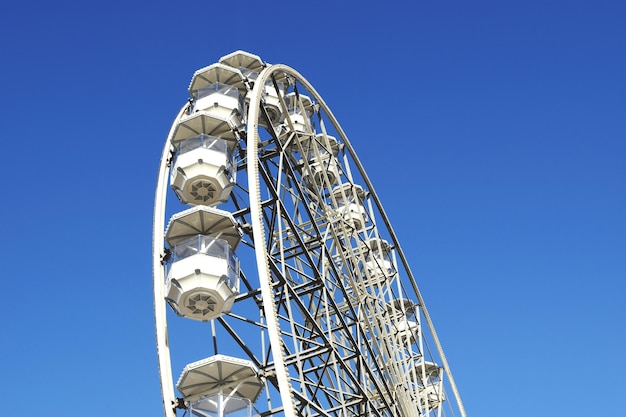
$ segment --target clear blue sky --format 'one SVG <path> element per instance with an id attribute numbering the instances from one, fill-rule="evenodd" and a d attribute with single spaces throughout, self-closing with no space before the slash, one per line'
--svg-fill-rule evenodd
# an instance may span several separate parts
<path id="1" fill-rule="evenodd" d="M 0 137 L 3 142 L 0 258 L 2 262 L 0 397 L 4 413 L 26 416 L 162 416 L 153 326 L 151 260 L 152 205 L 160 152 L 172 120 L 187 97 L 187 86 L 194 71 L 239 48 L 259 55 L 268 62 L 289 64 L 311 81 L 337 116 L 366 168 L 400 237 L 443 343 L 469 416 L 626 416 L 626 316 L 623 299 L 626 294 L 626 5 L 621 1 L 457 1 L 313 2 L 52 2 L 0 2 Z"/>

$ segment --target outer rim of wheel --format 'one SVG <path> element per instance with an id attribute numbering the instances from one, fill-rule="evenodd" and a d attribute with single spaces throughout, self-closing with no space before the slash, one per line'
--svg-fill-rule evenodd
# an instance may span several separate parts
<path id="1" fill-rule="evenodd" d="M 255 246 L 256 261 L 262 296 L 265 301 L 273 299 L 271 287 L 271 278 L 267 259 L 268 255 L 264 244 L 265 240 L 265 235 L 262 218 L 260 187 L 257 156 L 259 139 L 258 132 L 258 119 L 260 107 L 261 96 L 266 81 L 273 71 L 289 68 L 283 65 L 274 65 L 266 68 L 260 73 L 253 89 L 247 116 L 248 123 L 247 130 L 247 139 L 248 181 L 250 196 L 250 210 L 252 222 L 252 229 L 255 242 L 261 242 Z M 283 357 L 282 342 L 280 338 L 277 314 L 275 307 L 272 303 L 263 303 L 273 355 L 279 389 L 286 417 L 296 417 L 292 394 L 292 389 Z"/>
<path id="2" fill-rule="evenodd" d="M 163 283 L 165 279 L 162 262 L 163 250 L 165 216 L 166 196 L 168 190 L 167 183 L 168 179 L 167 175 L 172 146 L 170 140 L 177 124 L 173 123 L 166 139 L 161 158 L 155 194 L 153 229 L 153 282 L 155 325 L 157 352 L 164 413 L 166 417 L 176 417 L 175 408 L 176 400 L 172 372 L 167 326 L 167 320 L 165 296 Z M 179 120 L 188 107 L 187 103 L 181 109 L 174 120 Z"/>

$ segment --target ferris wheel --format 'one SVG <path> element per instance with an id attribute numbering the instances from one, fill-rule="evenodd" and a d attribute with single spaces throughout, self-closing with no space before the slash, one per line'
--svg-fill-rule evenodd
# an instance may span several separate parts
<path id="1" fill-rule="evenodd" d="M 163 149 L 155 198 L 153 241 L 154 302 L 158 357 L 165 416 L 338 416 L 466 416 L 446 359 L 415 280 L 382 205 L 348 138 L 320 95 L 300 73 L 285 65 L 269 65 L 253 54 L 237 51 L 194 73 L 189 87 L 190 99 L 182 107 L 171 128 Z"/>

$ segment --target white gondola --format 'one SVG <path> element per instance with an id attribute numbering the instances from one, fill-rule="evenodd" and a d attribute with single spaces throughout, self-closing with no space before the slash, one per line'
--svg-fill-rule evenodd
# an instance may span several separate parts
<path id="1" fill-rule="evenodd" d="M 236 296 L 239 292 L 239 261 L 234 251 L 242 236 L 231 214 L 208 206 L 197 206 L 172 216 L 165 234 L 165 239 L 171 250 L 166 277 L 166 300 L 178 315 L 200 321 L 208 321 L 230 311 Z"/>
<path id="2" fill-rule="evenodd" d="M 243 104 L 246 88 L 243 75 L 238 69 L 217 63 L 209 66 L 195 72 L 189 87 L 189 92 L 193 99 L 193 112 L 203 111 L 213 116 L 229 120 L 235 125 L 240 127 L 244 124 L 243 115 L 244 113 Z"/>
<path id="3" fill-rule="evenodd" d="M 196 205 L 215 205 L 226 202 L 232 188 L 235 183 L 235 175 L 234 158 L 232 150 L 228 147 L 228 142 L 220 138 L 203 134 L 192 137 L 178 143 L 176 154 L 170 174 L 170 184 L 180 201 L 185 204 Z"/>
<path id="4" fill-rule="evenodd" d="M 310 146 L 304 150 L 307 154 L 308 167 L 303 174 L 303 179 L 309 186 L 329 188 L 337 184 L 340 174 L 339 165 L 336 158 L 339 152 L 339 145 L 335 137 L 322 134 L 318 134 L 310 143 Z"/>
<path id="5" fill-rule="evenodd" d="M 416 316 L 418 307 L 411 300 L 402 299 L 398 299 L 387 304 L 387 310 L 390 316 L 391 324 L 392 327 L 391 332 L 394 336 L 396 343 L 404 346 L 415 343 L 419 335 L 419 324 Z"/>
<path id="6" fill-rule="evenodd" d="M 290 121 L 293 127 L 293 131 L 289 126 L 289 123 L 286 119 L 282 126 L 281 132 L 294 131 L 301 134 L 313 134 L 315 131 L 315 126 L 311 118 L 314 111 L 314 106 L 312 101 L 308 96 L 301 94 L 296 94 L 293 92 L 285 95 L 285 100 Z"/>
<path id="7" fill-rule="evenodd" d="M 243 51 L 237 51 L 220 58 L 219 63 L 239 69 L 245 78 L 253 86 L 260 72 L 265 66 L 260 57 L 256 55 Z M 268 80 L 265 84 L 263 96 L 264 107 L 272 125 L 276 126 L 283 122 L 284 118 L 284 114 L 281 108 L 280 98 L 284 96 L 285 84 L 282 79 L 276 81 L 277 90 L 272 80 Z M 262 127 L 269 128 L 264 117 L 260 117 L 259 123 Z M 246 104 L 248 105 L 250 101 L 251 91 L 249 91 L 245 97 Z"/>
<path id="8" fill-rule="evenodd" d="M 391 257 L 391 247 L 387 241 L 377 238 L 373 238 L 364 242 L 362 249 L 364 253 L 365 261 L 361 269 L 361 272 L 365 280 L 373 285 L 375 283 L 381 285 L 389 281 L 396 273 L 396 268 Z"/>
<path id="9" fill-rule="evenodd" d="M 443 389 L 442 373 L 443 369 L 433 362 L 424 361 L 420 361 L 414 364 L 414 368 L 408 372 L 409 380 L 418 387 L 419 396 L 421 408 L 428 410 L 433 410 L 439 407 L 445 401 L 445 397 Z"/>
<path id="10" fill-rule="evenodd" d="M 264 90 L 263 99 L 264 108 L 270 121 L 273 126 L 277 126 L 284 121 L 285 116 L 281 108 L 281 99 L 284 95 L 284 91 L 285 87 L 283 83 L 279 81 L 276 81 L 276 87 L 270 79 L 265 83 Z M 259 125 L 266 128 L 269 128 L 264 117 L 260 117 L 259 120 Z M 250 74 L 250 77 L 254 77 L 256 74 Z M 247 99 L 249 101 L 248 96 Z"/>
<path id="11" fill-rule="evenodd" d="M 337 204 L 336 210 L 341 220 L 355 231 L 360 231 L 364 229 L 366 224 L 366 212 L 364 204 L 366 193 L 360 185 L 345 183 L 334 188 L 332 192 L 334 198 Z"/>

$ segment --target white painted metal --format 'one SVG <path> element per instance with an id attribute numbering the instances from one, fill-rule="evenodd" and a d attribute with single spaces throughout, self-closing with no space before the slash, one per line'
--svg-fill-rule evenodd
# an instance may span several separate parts
<path id="1" fill-rule="evenodd" d="M 252 231 L 256 242 L 265 242 L 265 232 L 263 224 L 262 200 L 257 159 L 259 142 L 258 129 L 259 124 L 260 100 L 264 90 L 265 84 L 272 72 L 273 66 L 263 70 L 257 79 L 251 96 L 247 119 L 248 123 L 247 135 L 248 141 L 247 153 L 248 167 L 248 182 L 250 194 L 250 209 L 252 221 Z M 292 393 L 293 391 L 289 378 L 289 374 L 284 362 L 283 351 L 283 342 L 281 337 L 277 314 L 275 307 L 272 303 L 265 302 L 263 305 L 268 328 L 268 334 L 272 350 L 280 395 L 286 417 L 296 417 L 295 405 Z M 264 244 L 256 249 L 256 261 L 261 291 L 263 300 L 272 300 L 274 296 L 271 288 L 272 282 L 267 251 Z"/>
<path id="2" fill-rule="evenodd" d="M 339 146 L 335 137 L 322 134 L 318 134 L 314 138 L 307 142 L 307 146 L 303 149 L 307 155 L 307 163 L 310 167 L 303 175 L 303 180 L 313 186 L 320 185 L 327 188 L 335 186 L 340 176 L 338 158 Z"/>
<path id="3" fill-rule="evenodd" d="M 435 345 L 440 357 L 447 376 L 450 381 L 450 385 L 452 390 L 462 417 L 466 417 L 466 413 L 449 365 L 445 355 L 440 341 L 429 313 L 427 309 L 423 298 L 409 266 L 408 261 L 402 252 L 400 252 L 400 258 L 408 275 L 409 281 L 417 297 L 420 310 L 424 316 L 425 320 L 434 340 Z M 399 248 L 400 246 L 396 235 L 378 197 L 374 191 L 371 196 L 379 210 L 386 227 L 393 240 L 394 244 Z M 342 137 L 347 139 L 348 138 L 336 119 L 320 96 L 315 96 L 321 106 L 328 111 L 328 116 Z M 373 185 L 368 177 L 364 168 L 358 158 L 354 158 L 354 163 L 362 174 L 364 180 L 369 189 L 374 190 Z M 351 154 L 355 155 L 355 151 L 346 139 L 345 146 L 348 147 Z"/>
<path id="4" fill-rule="evenodd" d="M 153 264 L 153 284 L 156 340 L 160 379 L 165 417 L 176 417 L 174 409 L 176 398 L 174 391 L 167 324 L 165 297 L 165 272 L 162 263 L 165 257 L 164 246 L 164 235 L 165 213 L 168 171 L 172 146 L 171 139 L 177 126 L 175 123 L 170 130 L 164 146 L 160 162 L 155 197 L 154 209 L 152 250 Z M 175 120 L 179 120 L 185 113 L 188 105 L 184 105 Z"/>
<path id="5" fill-rule="evenodd" d="M 415 417 L 466 415 L 441 345 L 416 283 L 390 223 L 373 188 L 346 135 L 319 94 L 301 74 L 286 65 L 267 65 L 260 71 L 260 58 L 238 51 L 221 59 L 223 65 L 239 66 L 237 73 L 242 74 L 246 105 L 242 119 L 246 124 L 245 135 L 233 118 L 202 112 L 188 115 L 182 109 L 171 130 L 162 158 L 155 202 L 155 224 L 154 229 L 155 311 L 160 370 L 166 417 L 177 415 L 171 406 L 189 398 L 176 399 L 173 390 L 163 287 L 163 232 L 169 155 L 174 145 L 195 133 L 211 134 L 226 139 L 237 154 L 236 167 L 248 174 L 233 189 L 226 204 L 245 235 L 238 251 L 250 249 L 254 252 L 242 267 L 241 290 L 235 301 L 204 326 L 211 335 L 214 354 L 225 348 L 249 358 L 265 388 L 257 405 L 265 415 L 300 416 L 364 416 Z M 210 78 L 196 81 L 198 74 L 213 74 L 206 69 L 196 72 L 193 82 L 220 82 Z M 443 409 L 448 403 L 451 415 Z M 256 270 L 249 263 L 253 257 Z M 434 343 L 434 352 L 427 344 Z"/>

